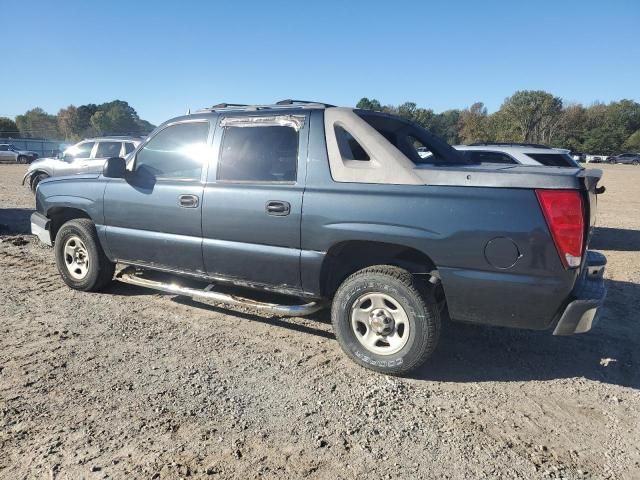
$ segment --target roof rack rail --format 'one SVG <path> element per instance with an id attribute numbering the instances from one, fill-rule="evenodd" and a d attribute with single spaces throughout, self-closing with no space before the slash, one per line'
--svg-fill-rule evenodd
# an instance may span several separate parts
<path id="1" fill-rule="evenodd" d="M 250 106 L 246 104 L 232 103 L 225 103 L 223 102 L 209 107 L 209 109 L 218 109 L 234 107 L 247 107 Z"/>
<path id="2" fill-rule="evenodd" d="M 322 105 L 326 107 L 335 107 L 335 105 L 329 104 L 322 102 L 313 101 L 301 100 L 289 99 L 285 99 L 276 102 L 275 105 L 279 105 L 280 106 L 284 105 L 307 104 L 311 104 Z"/>
<path id="3" fill-rule="evenodd" d="M 333 105 L 317 102 L 311 102 L 296 100 L 282 100 L 275 104 L 257 105 L 222 103 L 201 109 L 197 110 L 192 113 L 199 113 L 237 111 L 251 111 L 274 110 L 299 109 L 310 108 L 326 108 L 333 107 Z M 190 111 L 187 115 L 191 115 Z"/>
<path id="4" fill-rule="evenodd" d="M 531 143 L 506 142 L 505 142 L 476 142 L 467 145 L 470 146 L 515 146 L 536 148 L 547 149 L 551 149 L 553 148 L 546 145 Z"/>

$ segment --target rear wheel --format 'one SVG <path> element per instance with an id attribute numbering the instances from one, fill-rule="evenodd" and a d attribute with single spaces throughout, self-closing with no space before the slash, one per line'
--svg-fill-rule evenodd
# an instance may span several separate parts
<path id="1" fill-rule="evenodd" d="M 332 307 L 332 322 L 337 339 L 345 353 L 357 363 L 369 369 L 388 374 L 404 374 L 418 367 L 426 361 L 436 348 L 440 331 L 440 320 L 438 306 L 428 293 L 426 286 L 407 271 L 394 266 L 381 265 L 363 269 L 348 277 L 337 290 Z"/>
<path id="2" fill-rule="evenodd" d="M 94 224 L 88 219 L 74 219 L 66 223 L 58 230 L 55 241 L 55 252 L 57 267 L 65 283 L 72 288 L 84 291 L 97 291 L 101 290 L 111 283 L 116 266 L 108 260 L 99 242 Z"/>
<path id="3" fill-rule="evenodd" d="M 33 193 L 35 193 L 38 185 L 41 181 L 49 177 L 50 176 L 45 173 L 38 173 L 32 178 L 31 185 L 31 189 Z"/>

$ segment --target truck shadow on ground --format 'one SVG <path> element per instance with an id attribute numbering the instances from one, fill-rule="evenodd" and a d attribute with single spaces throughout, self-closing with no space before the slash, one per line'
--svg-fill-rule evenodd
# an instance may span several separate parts
<path id="1" fill-rule="evenodd" d="M 582 377 L 592 380 L 640 389 L 640 301 L 640 285 L 634 283 L 609 280 L 607 284 L 609 292 L 597 326 L 590 333 L 556 338 L 551 331 L 536 331 L 480 326 L 444 321 L 440 344 L 431 359 L 409 377 L 419 380 L 466 383 L 493 381 L 516 382 L 538 381 Z M 298 320 L 258 315 L 199 302 L 187 297 L 176 296 L 173 300 L 182 305 L 214 312 L 322 338 L 336 339 L 330 329 L 330 313 L 327 308 L 306 318 L 311 321 L 303 324 Z M 262 300 L 277 303 L 279 297 L 264 294 Z"/>
<path id="2" fill-rule="evenodd" d="M 328 339 L 335 339 L 334 333 L 318 328 L 316 328 L 291 321 L 285 318 L 263 316 L 225 308 L 196 301 L 188 297 L 177 296 L 173 299 L 175 302 L 185 306 L 208 310 L 223 315 L 229 315 L 251 321 L 288 329 L 297 332 L 316 336 Z M 326 324 L 327 318 L 322 314 L 326 312 L 317 312 L 314 317 L 308 317 Z"/>
<path id="3" fill-rule="evenodd" d="M 628 282 L 607 281 L 608 295 L 598 323 L 592 332 L 565 337 L 552 336 L 550 331 L 541 332 L 477 326 L 451 322 L 446 322 L 440 344 L 432 358 L 411 377 L 418 379 L 436 381 L 463 382 L 503 381 L 508 382 L 547 380 L 581 377 L 606 383 L 640 389 L 640 307 L 640 285 Z"/>
<path id="4" fill-rule="evenodd" d="M 627 251 L 640 251 L 640 230 L 631 230 L 618 228 L 596 227 L 590 244 L 590 248 L 598 250 Z"/>
<path id="5" fill-rule="evenodd" d="M 0 235 L 30 234 L 30 216 L 34 211 L 33 209 L 17 208 L 0 208 Z"/>

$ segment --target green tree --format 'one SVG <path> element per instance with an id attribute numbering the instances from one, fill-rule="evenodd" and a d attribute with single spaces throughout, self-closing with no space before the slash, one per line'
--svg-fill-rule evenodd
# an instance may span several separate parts
<path id="1" fill-rule="evenodd" d="M 587 130 L 588 116 L 586 108 L 579 104 L 573 104 L 566 107 L 562 112 L 558 125 L 557 131 L 552 143 L 555 146 L 571 149 L 572 151 L 583 152 L 583 144 Z"/>
<path id="2" fill-rule="evenodd" d="M 75 106 L 71 105 L 66 108 L 59 111 L 57 115 L 58 127 L 59 131 L 63 135 L 65 140 L 70 141 L 76 141 L 80 140 L 81 136 L 80 134 L 83 129 L 83 125 L 81 125 L 78 109 Z"/>
<path id="3" fill-rule="evenodd" d="M 22 115 L 18 115 L 16 118 L 16 123 L 22 137 L 28 137 L 49 138 L 54 139 L 59 137 L 57 117 L 44 112 L 41 108 L 37 107 L 26 112 Z"/>
<path id="4" fill-rule="evenodd" d="M 15 121 L 6 117 L 0 117 L 0 137 L 11 137 L 15 138 L 20 136 L 19 130 Z"/>
<path id="5" fill-rule="evenodd" d="M 627 138 L 623 145 L 623 149 L 628 151 L 640 153 L 640 129 L 639 129 Z"/>
<path id="6" fill-rule="evenodd" d="M 356 108 L 367 110 L 381 111 L 382 107 L 379 101 L 375 99 L 370 99 L 366 97 L 362 97 L 357 103 Z"/>
<path id="7" fill-rule="evenodd" d="M 523 142 L 530 142 L 549 143 L 554 134 L 562 112 L 562 100 L 544 91 L 525 91 L 517 91 L 512 96 L 507 98 L 500 109 L 506 121 L 519 132 L 519 140 Z"/>
<path id="8" fill-rule="evenodd" d="M 458 128 L 460 140 L 465 143 L 469 143 L 485 141 L 489 141 L 489 124 L 487 110 L 482 102 L 476 102 L 467 109 L 462 111 L 459 116 Z"/>

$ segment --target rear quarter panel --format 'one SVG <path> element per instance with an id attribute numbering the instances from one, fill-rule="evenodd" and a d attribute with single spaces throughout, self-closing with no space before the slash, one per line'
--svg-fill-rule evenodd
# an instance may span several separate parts
<path id="1" fill-rule="evenodd" d="M 324 132 L 313 128 L 310 140 L 309 168 L 303 206 L 302 231 L 302 277 L 304 290 L 318 291 L 321 265 L 326 252 L 335 244 L 351 240 L 366 240 L 404 245 L 422 252 L 432 260 L 440 273 L 451 317 L 456 320 L 537 329 L 548 328 L 570 295 L 577 273 L 562 266 L 533 189 L 456 186 L 419 186 L 343 183 L 334 182 L 330 176 L 326 151 L 322 149 Z M 485 249 L 488 242 L 498 237 L 510 239 L 517 246 L 519 257 L 512 267 L 498 269 L 487 260 Z"/>

